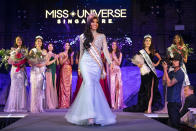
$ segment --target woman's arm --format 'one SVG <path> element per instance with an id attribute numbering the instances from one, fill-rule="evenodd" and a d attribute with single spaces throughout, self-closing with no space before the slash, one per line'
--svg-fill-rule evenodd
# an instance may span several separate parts
<path id="1" fill-rule="evenodd" d="M 60 53 L 59 56 L 59 61 L 60 65 L 64 64 L 62 63 L 63 59 L 62 61 L 63 57 L 62 59 L 63 55 L 62 57 L 63 53 Z"/>
<path id="2" fill-rule="evenodd" d="M 77 58 L 76 57 L 75 63 L 78 64 L 79 63 L 79 59 Z"/>
<path id="3" fill-rule="evenodd" d="M 71 64 L 72 66 L 74 62 L 73 61 L 74 52 L 72 52 L 71 55 Z"/>
<path id="4" fill-rule="evenodd" d="M 83 47 L 84 39 L 84 34 L 83 34 L 81 35 L 80 36 L 80 52 L 78 64 L 79 64 L 82 56 L 84 52 L 84 45 Z M 79 68 L 79 65 L 78 66 Z"/>
<path id="5" fill-rule="evenodd" d="M 108 64 L 112 64 L 112 63 L 108 49 L 108 48 L 105 35 L 104 34 L 103 43 L 103 49 L 104 55 L 108 63 Z"/>
<path id="6" fill-rule="evenodd" d="M 113 54 L 113 58 L 118 65 L 120 66 L 120 65 L 122 61 L 122 54 L 121 52 L 119 58 L 117 58 L 116 54 Z"/>
<path id="7" fill-rule="evenodd" d="M 158 59 L 157 63 L 153 65 L 156 66 L 154 67 L 158 66 L 162 58 L 161 57 L 159 54 L 160 53 L 155 53 L 155 55 Z"/>
<path id="8" fill-rule="evenodd" d="M 56 64 L 59 65 L 59 55 L 55 55 L 56 59 Z"/>
<path id="9" fill-rule="evenodd" d="M 68 55 L 65 56 L 63 53 L 61 53 L 60 58 L 60 62 L 61 66 L 68 58 Z"/>
<path id="10" fill-rule="evenodd" d="M 183 58 L 184 63 L 187 63 L 188 57 L 188 55 L 185 55 Z"/>
<path id="11" fill-rule="evenodd" d="M 56 60 L 56 58 L 54 58 L 54 59 L 50 61 L 51 56 L 48 54 L 47 56 L 47 60 L 46 64 L 47 66 L 53 64 Z"/>

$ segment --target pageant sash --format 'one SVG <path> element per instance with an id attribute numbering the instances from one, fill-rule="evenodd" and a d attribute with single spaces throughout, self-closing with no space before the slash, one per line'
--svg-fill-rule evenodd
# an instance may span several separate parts
<path id="1" fill-rule="evenodd" d="M 101 77 L 104 78 L 106 77 L 106 73 L 104 67 L 101 57 L 98 51 L 98 50 L 92 42 L 91 45 L 91 46 L 88 50 L 88 51 L 92 58 L 96 61 L 99 66 L 101 70 Z"/>
<path id="2" fill-rule="evenodd" d="M 152 62 L 149 56 L 144 49 L 143 49 L 139 51 L 142 55 L 148 65 L 155 75 L 157 76 L 156 70 L 155 67 L 154 67 Z"/>

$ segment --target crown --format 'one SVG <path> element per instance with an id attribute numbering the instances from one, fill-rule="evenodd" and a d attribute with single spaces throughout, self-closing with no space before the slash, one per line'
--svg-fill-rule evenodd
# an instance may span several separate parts
<path id="1" fill-rule="evenodd" d="M 146 38 L 151 38 L 153 37 L 149 34 L 148 34 L 144 36 L 144 40 Z"/>
<path id="2" fill-rule="evenodd" d="M 89 16 L 87 18 L 87 22 L 88 22 L 94 17 L 99 17 L 94 13 L 93 13 L 89 14 Z"/>
<path id="3" fill-rule="evenodd" d="M 43 37 L 39 35 L 35 37 L 35 39 L 39 39 L 43 40 Z"/>

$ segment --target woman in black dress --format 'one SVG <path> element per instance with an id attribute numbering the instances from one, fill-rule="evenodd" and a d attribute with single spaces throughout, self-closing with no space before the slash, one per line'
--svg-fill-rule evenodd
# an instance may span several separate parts
<path id="1" fill-rule="evenodd" d="M 141 52 L 139 54 L 144 58 L 144 62 L 148 67 L 150 70 L 150 72 L 144 75 L 141 75 L 141 82 L 140 89 L 138 95 L 138 101 L 137 105 L 123 109 L 123 111 L 128 112 L 141 112 L 152 113 L 152 111 L 159 110 L 161 107 L 162 109 L 161 95 L 158 88 L 158 79 L 156 73 L 155 67 L 158 66 L 161 60 L 161 58 L 158 52 L 156 52 L 152 43 L 152 39 L 151 35 L 146 35 L 145 37 L 144 35 L 143 45 L 143 49 L 139 51 Z M 153 59 L 155 55 L 158 59 L 158 62 L 154 63 L 153 60 Z M 139 69 L 140 68 L 144 65 L 138 65 Z"/>

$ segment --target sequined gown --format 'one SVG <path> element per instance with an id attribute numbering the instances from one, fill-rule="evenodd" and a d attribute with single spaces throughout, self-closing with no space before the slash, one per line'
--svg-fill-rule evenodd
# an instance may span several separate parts
<path id="1" fill-rule="evenodd" d="M 27 112 L 27 94 L 26 90 L 27 82 L 27 77 L 26 73 L 25 68 L 21 68 L 20 71 L 16 72 L 17 67 L 13 66 L 12 65 L 11 72 L 11 83 L 9 95 L 7 100 L 6 105 L 4 109 L 5 112 Z"/>
<path id="2" fill-rule="evenodd" d="M 112 112 L 107 101 L 99 81 L 101 76 L 101 70 L 99 66 L 96 61 L 92 58 L 88 51 L 84 49 L 83 45 L 84 39 L 84 35 L 80 35 L 80 61 L 79 65 L 82 77 L 83 77 L 83 81 L 77 96 L 74 102 L 68 111 L 65 116 L 68 122 L 78 125 L 84 125 L 88 123 L 88 118 L 93 118 L 95 123 L 98 124 L 105 125 L 114 124 L 116 121 L 116 117 Z M 100 54 L 101 52 L 101 48 L 103 48 L 104 54 L 109 64 L 111 63 L 111 61 L 108 50 L 106 40 L 106 38 L 104 34 L 98 34 L 96 38 L 94 40 L 94 44 L 99 51 Z"/>
<path id="3" fill-rule="evenodd" d="M 44 84 L 45 75 L 45 71 L 46 67 L 44 66 L 40 68 L 35 66 L 32 66 L 31 68 L 30 81 L 31 85 L 30 96 L 31 94 L 30 99 L 30 111 L 33 113 L 37 113 L 45 111 L 43 109 L 43 100 L 45 97 L 44 88 L 43 84 Z"/>
<path id="4" fill-rule="evenodd" d="M 72 87 L 71 89 L 72 81 L 72 68 L 71 63 L 69 59 L 67 59 L 62 65 L 60 71 L 60 80 L 59 95 L 59 108 L 69 108 L 71 103 L 71 97 Z"/>

